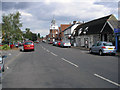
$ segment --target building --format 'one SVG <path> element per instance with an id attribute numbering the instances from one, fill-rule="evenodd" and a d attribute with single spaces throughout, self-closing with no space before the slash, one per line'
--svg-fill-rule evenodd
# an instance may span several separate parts
<path id="1" fill-rule="evenodd" d="M 71 35 L 76 27 L 82 23 L 74 21 L 73 20 L 73 24 L 72 24 L 67 28 L 63 31 L 62 31 L 64 35 L 63 40 L 66 41 L 70 41 L 72 44 L 72 40 Z"/>
<path id="2" fill-rule="evenodd" d="M 72 25 L 70 24 L 61 24 L 59 28 L 59 37 L 58 38 L 59 40 L 63 40 L 64 36 L 64 35 L 63 31 L 70 26 Z"/>
<path id="3" fill-rule="evenodd" d="M 49 39 L 49 40 L 53 42 L 58 39 L 58 25 L 56 25 L 56 20 L 54 18 L 51 22 L 50 28 Z"/>
<path id="4" fill-rule="evenodd" d="M 104 41 L 113 42 L 113 43 L 115 42 L 114 37 L 114 28 L 117 28 L 117 20 L 114 16 L 114 15 L 111 14 L 111 15 L 106 16 L 101 18 L 90 21 L 82 24 L 77 27 L 72 34 L 72 35 L 74 39 L 74 44 L 75 42 L 77 46 L 82 46 L 88 48 L 89 48 L 95 43 L 98 41 Z"/>

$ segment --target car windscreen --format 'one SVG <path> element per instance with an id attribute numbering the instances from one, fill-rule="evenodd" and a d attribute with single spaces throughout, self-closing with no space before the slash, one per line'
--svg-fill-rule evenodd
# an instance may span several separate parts
<path id="1" fill-rule="evenodd" d="M 33 43 L 31 42 L 25 42 L 24 46 L 25 45 L 29 45 Z"/>
<path id="2" fill-rule="evenodd" d="M 113 44 L 111 43 L 103 43 L 104 46 L 113 46 Z"/>

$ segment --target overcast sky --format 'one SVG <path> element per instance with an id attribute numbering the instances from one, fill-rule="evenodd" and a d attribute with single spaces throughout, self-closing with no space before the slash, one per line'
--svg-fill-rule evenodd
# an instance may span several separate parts
<path id="1" fill-rule="evenodd" d="M 68 24 L 73 21 L 75 20 L 78 21 L 85 21 L 85 22 L 98 18 L 111 14 L 114 14 L 115 17 L 118 18 L 118 0 L 106 0 L 108 1 L 100 0 L 64 0 L 33 0 L 29 1 L 25 0 L 21 2 L 20 0 L 15 0 L 18 2 L 16 2 L 12 0 L 4 0 L 4 3 L 2 0 L 2 10 L 0 10 L 0 13 L 5 14 L 14 13 L 17 11 L 19 11 L 21 14 L 21 21 L 23 24 L 22 30 L 25 30 L 25 28 L 30 28 L 32 32 L 37 33 L 39 33 L 44 36 L 48 34 L 49 32 L 49 27 L 51 23 L 51 19 L 52 20 L 54 16 L 56 20 L 58 26 L 60 26 L 60 24 Z M 0 5 L 1 7 L 1 3 Z"/>

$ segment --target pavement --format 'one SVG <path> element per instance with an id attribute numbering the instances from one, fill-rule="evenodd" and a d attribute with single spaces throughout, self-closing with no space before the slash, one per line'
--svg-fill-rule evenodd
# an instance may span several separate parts
<path id="1" fill-rule="evenodd" d="M 89 51 L 89 48 L 81 47 L 76 47 L 72 46 L 72 48 L 76 48 L 77 49 Z M 116 52 L 116 56 L 120 56 L 120 52 Z"/>
<path id="2" fill-rule="evenodd" d="M 9 64 L 9 62 L 5 63 L 8 65 L 9 69 L 6 70 L 3 74 L 3 80 L 2 84 L 3 88 L 118 88 L 119 84 L 118 83 L 118 58 L 114 56 L 102 56 L 91 54 L 86 50 L 81 50 L 73 48 L 62 48 L 54 46 L 45 43 L 35 44 L 35 51 L 27 52 L 12 51 L 15 53 L 12 53 L 11 51 L 11 56 L 8 52 L 9 57 L 13 56 L 12 55 L 16 55 L 16 57 L 15 58 L 7 59 L 11 61 Z"/>

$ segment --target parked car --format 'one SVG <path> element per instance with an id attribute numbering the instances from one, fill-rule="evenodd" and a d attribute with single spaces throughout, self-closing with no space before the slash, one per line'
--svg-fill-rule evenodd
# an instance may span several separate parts
<path id="1" fill-rule="evenodd" d="M 50 40 L 49 44 L 53 44 L 52 40 L 51 42 Z"/>
<path id="2" fill-rule="evenodd" d="M 12 43 L 9 44 L 10 48 L 14 48 L 16 46 Z"/>
<path id="3" fill-rule="evenodd" d="M 61 42 L 62 41 L 57 41 L 57 46 L 60 46 Z"/>
<path id="4" fill-rule="evenodd" d="M 116 53 L 115 45 L 114 47 L 113 44 L 110 42 L 98 41 L 100 42 L 98 42 L 91 47 L 89 51 L 91 53 L 99 53 L 100 56 L 101 54 L 101 56 L 105 54 L 110 54 L 115 55 Z"/>
<path id="5" fill-rule="evenodd" d="M 19 44 L 18 43 L 13 44 L 16 45 L 14 46 L 18 48 L 19 46 Z"/>
<path id="6" fill-rule="evenodd" d="M 3 46 L 5 44 L 1 43 L 0 42 L 0 46 Z"/>
<path id="7" fill-rule="evenodd" d="M 54 41 L 53 44 L 53 46 L 56 46 L 57 45 L 57 41 Z"/>
<path id="8" fill-rule="evenodd" d="M 34 42 L 38 44 L 40 42 L 38 40 Z"/>
<path id="9" fill-rule="evenodd" d="M 4 70 L 4 59 L 3 61 L 2 56 L 0 56 L 0 66 L 1 70 L 0 71 L 4 72 L 5 68 Z"/>
<path id="10" fill-rule="evenodd" d="M 42 42 L 46 43 L 46 40 L 43 39 Z"/>
<path id="11" fill-rule="evenodd" d="M 25 41 L 23 45 L 24 51 L 29 50 L 33 50 L 34 52 L 34 45 L 33 41 Z"/>
<path id="12" fill-rule="evenodd" d="M 71 43 L 68 41 L 62 41 L 60 45 L 62 47 L 71 47 Z"/>

